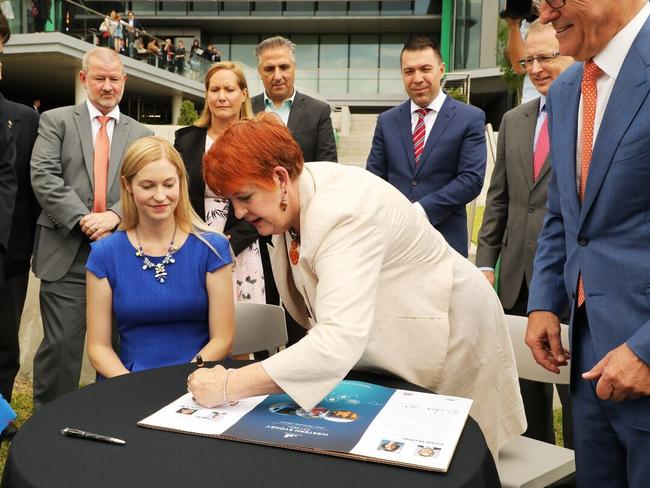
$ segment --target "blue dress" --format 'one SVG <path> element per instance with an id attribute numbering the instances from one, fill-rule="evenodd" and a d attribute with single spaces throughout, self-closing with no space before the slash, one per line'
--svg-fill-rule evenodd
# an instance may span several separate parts
<path id="1" fill-rule="evenodd" d="M 99 278 L 107 278 L 113 293 L 113 313 L 118 325 L 119 337 L 119 357 L 129 372 L 190 362 L 209 340 L 208 309 L 208 299 L 206 287 L 206 273 L 214 271 L 232 262 L 229 242 L 224 236 L 204 232 L 203 237 L 214 247 L 218 255 L 196 236 L 191 233 L 179 250 L 173 254 L 176 263 L 166 265 L 167 276 L 163 284 L 154 278 L 154 269 L 143 270 L 143 257 L 136 257 L 136 248 L 132 245 L 124 231 L 119 231 L 106 238 L 92 243 L 86 268 Z M 148 257 L 155 264 L 161 262 L 163 257 Z"/>

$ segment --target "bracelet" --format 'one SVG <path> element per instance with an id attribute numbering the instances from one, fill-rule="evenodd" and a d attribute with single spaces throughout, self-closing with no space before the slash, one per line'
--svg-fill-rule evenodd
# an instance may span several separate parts
<path id="1" fill-rule="evenodd" d="M 235 369 L 230 368 L 226 370 L 226 371 L 223 384 L 223 403 L 226 405 L 231 406 L 236 404 L 238 402 L 229 402 L 227 394 L 227 390 L 229 377 L 231 373 Z"/>

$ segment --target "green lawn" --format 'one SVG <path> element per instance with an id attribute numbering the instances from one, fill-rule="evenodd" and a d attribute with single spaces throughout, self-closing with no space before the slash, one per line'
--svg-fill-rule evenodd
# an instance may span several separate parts
<path id="1" fill-rule="evenodd" d="M 30 381 L 18 379 L 15 384 L 12 399 L 11 405 L 17 415 L 15 423 L 19 428 L 32 414 L 33 410 L 32 384 Z M 10 443 L 2 442 L 0 449 L 0 478 L 2 475 Z"/>
<path id="2" fill-rule="evenodd" d="M 481 206 L 477 206 L 475 210 L 474 218 L 474 222 L 472 234 L 472 242 L 477 245 L 477 237 L 482 223 L 485 207 Z"/>

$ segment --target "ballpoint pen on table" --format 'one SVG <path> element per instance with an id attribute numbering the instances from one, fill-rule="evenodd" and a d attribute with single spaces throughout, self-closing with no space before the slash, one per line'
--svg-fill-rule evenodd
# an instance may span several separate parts
<path id="1" fill-rule="evenodd" d="M 66 427 L 61 430 L 61 433 L 66 436 L 76 437 L 86 439 L 107 443 L 119 445 L 125 445 L 127 441 L 113 437 L 89 432 L 77 429 Z"/>

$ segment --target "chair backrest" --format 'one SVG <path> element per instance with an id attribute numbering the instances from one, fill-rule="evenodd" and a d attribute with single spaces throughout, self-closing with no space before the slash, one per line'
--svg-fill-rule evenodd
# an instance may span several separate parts
<path id="1" fill-rule="evenodd" d="M 565 384 L 569 384 L 570 376 L 570 365 L 560 367 L 560 374 L 555 374 L 545 369 L 536 363 L 530 350 L 524 341 L 526 332 L 527 322 L 527 318 L 518 316 L 506 315 L 514 352 L 519 378 L 546 383 Z M 569 343 L 568 338 L 568 326 L 561 323 L 561 337 L 563 346 L 567 348 Z"/>
<path id="2" fill-rule="evenodd" d="M 270 356 L 275 353 L 278 347 L 285 345 L 288 339 L 284 311 L 282 307 L 275 305 L 240 302 L 236 302 L 235 307 L 235 316 L 236 330 L 231 355 L 250 353 L 267 350 Z"/>

